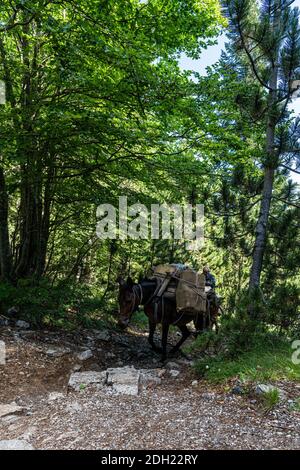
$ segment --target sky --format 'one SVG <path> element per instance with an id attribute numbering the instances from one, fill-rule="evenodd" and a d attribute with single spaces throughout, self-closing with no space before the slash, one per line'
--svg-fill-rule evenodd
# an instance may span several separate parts
<path id="1" fill-rule="evenodd" d="M 208 46 L 207 50 L 203 50 L 202 54 L 200 59 L 196 60 L 190 59 L 186 55 L 182 55 L 179 63 L 182 69 L 187 70 L 191 70 L 199 73 L 202 75 L 206 75 L 206 68 L 216 63 L 219 59 L 221 55 L 221 52 L 224 48 L 226 40 L 227 41 L 225 33 L 218 38 L 218 44 L 213 46 Z M 296 115 L 300 115 L 300 97 L 291 102 L 291 108 L 294 109 Z M 290 175 L 294 181 L 300 184 L 300 176 L 294 173 Z M 296 6 L 300 8 L 300 0 L 295 0 L 293 6 Z"/>

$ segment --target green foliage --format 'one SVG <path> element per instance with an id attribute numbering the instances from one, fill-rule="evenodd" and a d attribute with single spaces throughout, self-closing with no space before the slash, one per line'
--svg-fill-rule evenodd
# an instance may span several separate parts
<path id="1" fill-rule="evenodd" d="M 100 327 L 109 322 L 113 322 L 113 314 L 114 304 L 105 303 L 105 315 L 103 315 L 104 306 L 100 296 L 91 286 L 78 284 L 73 282 L 66 283 L 62 282 L 52 286 L 45 278 L 37 285 L 31 285 L 30 280 L 25 280 L 20 280 L 17 286 L 0 283 L 0 304 L 4 313 L 12 306 L 18 307 L 21 318 L 27 320 L 34 326 L 60 327 L 73 329 L 79 326 L 88 327 Z"/>
<path id="2" fill-rule="evenodd" d="M 275 407 L 280 401 L 280 393 L 278 389 L 276 388 L 273 389 L 266 392 L 262 395 L 262 400 L 264 408 L 268 411 L 269 411 Z"/>
<path id="3" fill-rule="evenodd" d="M 224 333 L 217 338 L 210 334 L 198 338 L 195 344 L 202 352 L 208 345 L 222 350 L 224 343 L 231 356 L 239 355 L 253 346 L 253 332 L 258 335 L 256 323 L 262 322 L 261 336 L 268 327 L 299 331 L 299 214 L 297 188 L 289 180 L 289 171 L 278 165 L 275 179 L 268 238 L 266 245 L 261 291 L 253 301 L 257 315 L 252 325 L 248 321 L 246 296 L 256 223 L 263 184 L 265 152 L 267 94 L 257 82 L 237 41 L 236 18 L 229 19 L 231 37 L 236 47 L 228 47 L 219 64 L 209 69 L 206 77 L 182 71 L 177 60 L 183 52 L 193 58 L 201 58 L 201 51 L 214 41 L 220 27 L 226 25 L 217 0 L 150 0 L 143 2 L 136 0 L 82 0 L 75 2 L 21 1 L 14 9 L 11 1 L 3 0 L 1 6 L 0 43 L 0 79 L 6 82 L 7 105 L 0 107 L 0 169 L 3 173 L 5 185 L 0 188 L 0 230 L 6 225 L 10 251 L 7 257 L 0 256 L 0 277 L 9 279 L 0 283 L 0 298 L 3 312 L 14 304 L 20 307 L 20 315 L 35 324 L 74 327 L 78 325 L 89 327 L 99 322 L 115 322 L 117 276 L 131 274 L 137 281 L 153 264 L 175 262 L 187 263 L 198 269 L 208 263 L 216 277 L 226 313 L 222 325 Z M 138 201 L 149 207 L 154 203 L 205 203 L 206 245 L 200 252 L 187 251 L 184 240 L 156 240 L 100 241 L 95 237 L 96 208 L 99 203 L 110 203 L 117 207 L 120 194 L 128 196 L 129 205 Z M 268 74 L 275 37 L 270 33 L 271 25 L 264 11 L 265 30 L 260 27 L 256 3 L 249 0 L 242 2 L 240 14 L 252 49 L 253 34 L 263 36 L 254 49 L 259 71 L 264 79 Z M 288 73 L 298 62 L 298 15 L 289 10 L 286 26 L 290 31 L 280 57 L 280 94 L 286 92 Z M 284 112 L 276 134 L 278 147 L 285 149 L 288 143 L 298 144 L 300 125 Z M 139 326 L 146 327 L 146 317 L 138 313 L 134 317 Z M 294 165 L 294 155 L 283 154 L 286 167 Z M 274 112 L 285 111 L 280 101 Z M 5 253 L 2 230 L 0 252 Z M 4 270 L 1 265 L 4 258 L 9 266 Z M 260 60 L 260 53 L 267 54 L 267 60 Z M 3 208 L 7 204 L 8 217 Z"/>
<path id="4" fill-rule="evenodd" d="M 252 345 L 243 351 L 233 355 L 227 351 L 219 352 L 218 355 L 205 357 L 196 363 L 195 369 L 198 374 L 213 383 L 225 382 L 236 377 L 244 382 L 261 382 L 285 379 L 300 381 L 300 366 L 292 363 L 292 350 L 289 342 L 273 334 L 269 333 L 264 335 L 252 335 L 251 341 Z"/>

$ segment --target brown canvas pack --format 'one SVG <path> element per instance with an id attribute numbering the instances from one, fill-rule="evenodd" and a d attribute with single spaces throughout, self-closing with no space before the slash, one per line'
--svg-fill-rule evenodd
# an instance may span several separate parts
<path id="1" fill-rule="evenodd" d="M 188 269 L 180 273 L 180 279 L 176 291 L 176 303 L 178 311 L 185 310 L 194 313 L 206 312 L 206 305 L 205 282 L 205 274 L 200 274 L 190 269 Z"/>

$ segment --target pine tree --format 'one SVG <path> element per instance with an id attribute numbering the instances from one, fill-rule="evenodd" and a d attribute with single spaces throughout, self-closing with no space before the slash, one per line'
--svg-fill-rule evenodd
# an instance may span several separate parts
<path id="1" fill-rule="evenodd" d="M 259 3 L 248 0 L 225 0 L 223 4 L 229 23 L 230 50 L 233 55 L 233 59 L 243 73 L 249 87 L 256 90 L 252 95 L 252 103 L 246 103 L 254 121 L 259 120 L 265 129 L 265 137 L 264 154 L 259 163 L 263 169 L 264 177 L 259 214 L 256 225 L 254 246 L 252 256 L 252 264 L 249 283 L 249 293 L 252 294 L 259 289 L 268 233 L 268 227 L 274 187 L 275 178 L 282 168 L 293 171 L 293 167 L 299 155 L 298 124 L 294 122 L 288 110 L 288 106 L 292 99 L 300 72 L 300 43 L 299 10 L 291 7 L 293 0 L 264 0 Z M 250 313 L 254 310 L 250 308 Z"/>

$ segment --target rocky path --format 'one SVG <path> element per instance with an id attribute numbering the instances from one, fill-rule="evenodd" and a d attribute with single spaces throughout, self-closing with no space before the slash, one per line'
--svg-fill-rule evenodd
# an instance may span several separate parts
<path id="1" fill-rule="evenodd" d="M 0 330 L 0 339 L 6 343 L 6 365 L 0 365 L 0 449 L 6 447 L 45 449 L 266 449 L 300 449 L 300 413 L 291 409 L 291 400 L 300 394 L 299 384 L 281 383 L 280 387 L 284 392 L 284 398 L 274 410 L 266 414 L 256 399 L 231 393 L 231 388 L 213 387 L 195 377 L 190 361 L 182 358 L 177 358 L 162 366 L 156 356 L 149 350 L 144 332 L 136 331 L 121 335 L 114 332 L 83 331 L 79 333 L 36 332 L 22 329 L 5 327 Z"/>

